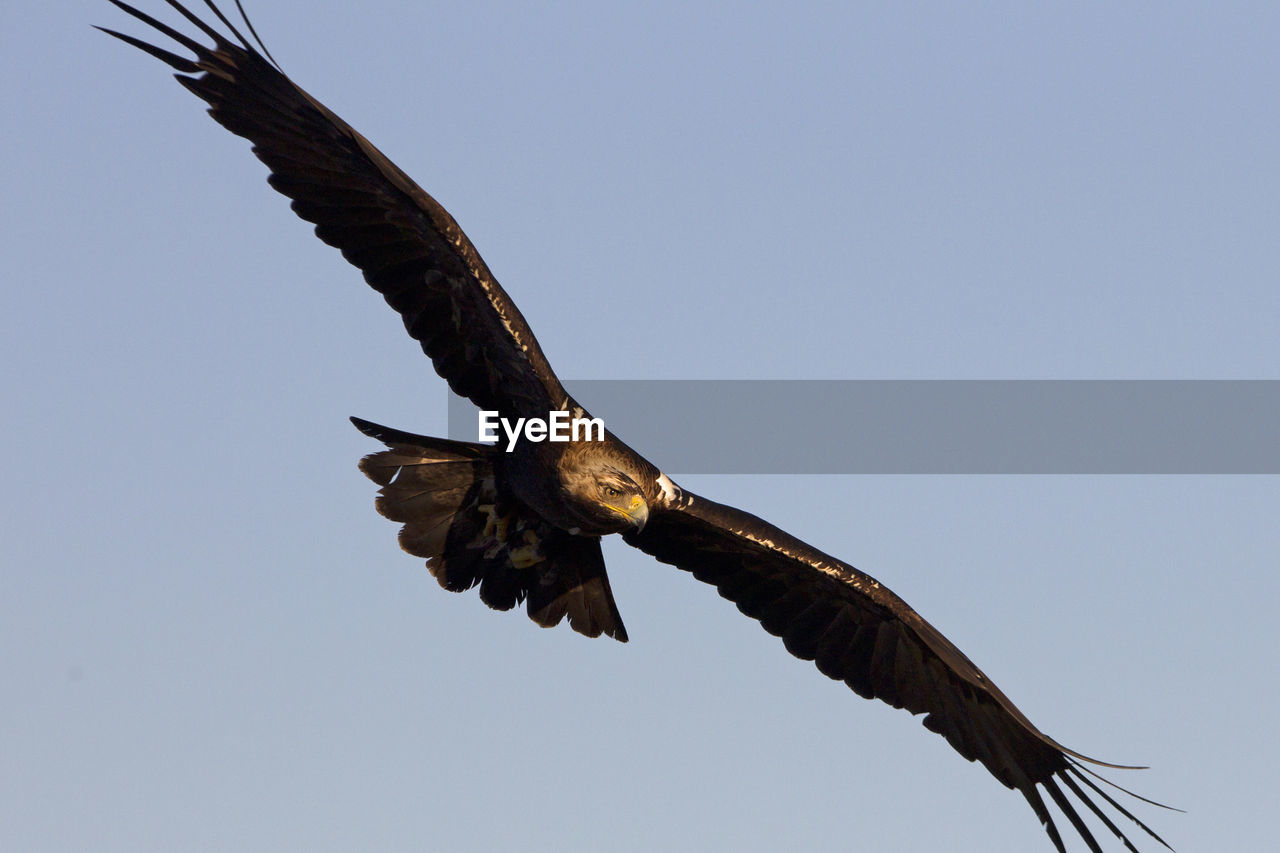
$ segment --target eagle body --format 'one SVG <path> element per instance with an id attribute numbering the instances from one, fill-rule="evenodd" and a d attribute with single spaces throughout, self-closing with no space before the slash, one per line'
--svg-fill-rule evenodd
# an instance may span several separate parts
<path id="1" fill-rule="evenodd" d="M 590 637 L 607 634 L 625 642 L 627 638 L 605 572 L 599 537 L 645 526 L 649 502 L 662 495 L 657 482 L 661 475 L 633 451 L 606 433 L 603 441 L 519 442 L 510 454 L 492 445 L 457 442 L 413 434 L 352 418 L 359 430 L 386 443 L 389 448 L 361 459 L 360 469 L 380 486 L 376 507 L 383 516 L 403 523 L 399 543 L 409 553 L 426 559 L 429 570 L 445 589 L 461 592 L 479 584 L 482 601 L 495 609 L 508 610 L 525 601 L 530 618 L 546 628 L 567 617 L 572 628 Z"/>
<path id="2" fill-rule="evenodd" d="M 1164 842 L 1099 783 L 1089 764 L 1113 767 L 1066 748 L 1034 726 L 995 684 L 950 641 L 879 581 L 755 516 L 687 492 L 606 429 L 602 441 L 521 441 L 511 448 L 428 437 L 352 418 L 356 428 L 386 446 L 360 460 L 360 469 L 379 486 L 376 510 L 401 525 L 398 541 L 405 551 L 422 559 L 442 587 L 455 593 L 477 588 L 482 602 L 501 611 L 523 605 L 531 620 L 547 628 L 565 621 L 579 634 L 628 639 L 607 578 L 600 537 L 619 533 L 627 543 L 705 582 L 783 642 L 790 652 L 862 695 L 923 716 L 924 727 L 944 737 L 954 750 L 1024 797 L 1059 852 L 1067 847 L 1044 796 L 1052 801 L 1090 851 L 1103 850 L 1086 814 L 1127 850 L 1138 850 L 1120 824 L 1127 820 L 1160 844 Z M 214 27 L 176 0 L 164 1 L 209 41 L 202 42 L 119 0 L 109 2 L 173 41 L 189 56 L 113 30 L 107 32 L 171 66 L 179 83 L 208 104 L 210 115 L 228 130 L 252 141 L 254 154 L 270 169 L 269 182 L 327 245 L 335 246 L 396 313 L 452 391 L 505 418 L 548 418 L 552 412 L 586 413 L 563 389 L 524 318 L 450 214 L 373 145 L 284 74 L 240 10 L 250 41 L 211 0 L 204 2 L 222 28 Z"/>

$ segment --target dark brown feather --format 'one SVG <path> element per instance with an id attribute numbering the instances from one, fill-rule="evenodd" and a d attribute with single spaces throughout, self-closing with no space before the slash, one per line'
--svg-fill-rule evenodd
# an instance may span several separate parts
<path id="1" fill-rule="evenodd" d="M 271 169 L 270 185 L 293 200 L 299 216 L 316 225 L 316 233 L 364 273 L 367 283 L 389 298 L 450 388 L 483 408 L 519 417 L 541 416 L 562 406 L 567 397 L 526 322 L 453 218 L 366 139 L 300 88 L 238 34 L 239 44 L 223 37 L 175 0 L 167 1 L 214 42 L 207 47 L 119 0 L 111 2 L 194 53 L 194 62 L 121 33 L 110 33 L 187 73 L 204 72 L 196 77 L 177 76 L 184 86 L 210 105 L 209 114 L 230 131 L 253 141 L 253 152 Z M 231 30 L 229 20 L 210 4 L 220 21 Z"/>
<path id="2" fill-rule="evenodd" d="M 376 507 L 381 515 L 403 524 L 398 540 L 405 551 L 422 558 L 443 589 L 459 593 L 479 585 L 480 600 L 493 609 L 509 610 L 524 602 L 530 619 L 544 627 L 552 627 L 567 617 L 572 630 L 593 637 L 605 634 L 625 642 L 627 634 L 611 592 L 598 537 L 575 536 L 551 525 L 504 490 L 498 465 L 499 452 L 492 447 L 420 436 L 352 418 L 359 430 L 386 443 L 389 449 L 365 456 L 359 469 L 380 486 Z"/>
<path id="3" fill-rule="evenodd" d="M 815 549 L 750 514 L 683 492 L 653 510 L 643 531 L 624 535 L 629 544 L 717 586 L 718 592 L 783 640 L 797 657 L 813 660 L 821 673 L 844 682 L 861 697 L 874 698 L 924 717 L 925 727 L 942 735 L 964 758 L 982 763 L 1002 784 L 1022 792 L 1059 850 L 1066 848 L 1037 788 L 1044 788 L 1091 850 L 1099 844 L 1058 782 L 1098 815 L 1102 807 L 1071 779 L 1081 761 L 1100 763 L 1067 749 L 1039 731 L 967 657 L 893 593 L 871 577 Z M 1104 794 L 1102 799 L 1163 845 L 1156 834 Z M 1104 825 L 1132 850 L 1132 843 L 1112 820 L 1104 818 Z"/>

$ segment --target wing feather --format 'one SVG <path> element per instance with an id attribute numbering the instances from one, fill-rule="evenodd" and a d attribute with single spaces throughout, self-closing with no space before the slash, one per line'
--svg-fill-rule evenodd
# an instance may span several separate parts
<path id="1" fill-rule="evenodd" d="M 982 763 L 1001 783 L 1022 793 L 1059 851 L 1066 847 L 1041 794 L 1043 788 L 1090 850 L 1099 850 L 1098 842 L 1067 793 L 1081 801 L 1129 850 L 1133 843 L 1101 809 L 1107 804 L 1163 845 L 1158 835 L 1078 773 L 1079 761 L 1103 764 L 1065 748 L 1036 728 L 971 660 L 897 596 L 873 578 L 813 548 L 753 515 L 678 490 L 675 497 L 657 502 L 643 530 L 625 537 L 630 544 L 707 582 L 772 634 L 780 636 L 792 654 L 814 662 L 823 674 L 844 682 L 857 693 L 924 716 L 927 729 L 941 735 L 966 759 Z M 1082 778 L 1101 797 L 1102 805 L 1076 783 Z"/>
<path id="2" fill-rule="evenodd" d="M 541 416 L 563 405 L 566 396 L 523 317 L 451 215 L 361 135 L 298 86 L 240 35 L 214 3 L 205 3 L 240 43 L 230 40 L 175 0 L 165 0 L 214 43 L 209 47 L 119 0 L 110 2 L 194 54 L 193 61 L 125 34 L 103 30 L 184 72 L 175 76 L 186 88 L 208 103 L 211 116 L 233 133 L 251 140 L 254 153 L 270 170 L 269 184 L 292 200 L 296 214 L 315 225 L 316 234 L 362 271 L 368 284 L 385 296 L 451 388 L 483 408 L 518 416 Z"/>

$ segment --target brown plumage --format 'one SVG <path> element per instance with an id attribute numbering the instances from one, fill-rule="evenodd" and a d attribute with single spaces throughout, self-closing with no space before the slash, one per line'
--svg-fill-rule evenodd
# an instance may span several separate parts
<path id="1" fill-rule="evenodd" d="M 495 448 L 411 434 L 352 417 L 357 429 L 386 443 L 390 449 L 365 456 L 359 469 L 380 486 L 376 507 L 380 515 L 404 524 L 398 540 L 406 552 L 427 559 L 427 567 L 443 588 L 459 593 L 478 585 L 481 599 L 493 609 L 508 610 L 525 601 L 529 617 L 542 627 L 552 627 L 567 617 L 571 628 L 591 638 L 604 634 L 625 642 L 627 635 L 611 593 L 598 537 L 575 536 L 546 522 L 509 492 L 499 471 L 503 457 Z"/>
<path id="2" fill-rule="evenodd" d="M 423 559 L 443 588 L 458 592 L 477 586 L 483 602 L 502 611 L 524 603 L 532 620 L 547 627 L 566 619 L 578 633 L 627 639 L 605 572 L 599 537 L 620 532 L 628 543 L 712 585 L 799 656 L 860 694 L 915 713 L 967 760 L 981 762 L 997 780 L 1024 795 L 1059 852 L 1066 846 L 1041 793 L 1047 793 L 1091 851 L 1103 849 L 1077 810 L 1080 802 L 1129 850 L 1137 850 L 1107 808 L 1164 842 L 1090 778 L 1088 759 L 1041 733 L 963 653 L 880 582 L 753 516 L 686 492 L 610 433 L 604 441 L 563 444 L 520 442 L 513 451 L 422 436 L 352 419 L 360 430 L 388 446 L 362 459 L 360 469 L 380 486 L 377 510 L 402 525 L 400 544 Z M 124 34 L 106 31 L 171 65 L 180 83 L 209 104 L 210 115 L 227 129 L 248 139 L 271 173 L 268 179 L 323 241 L 338 248 L 397 312 L 453 391 L 505 417 L 548 417 L 552 410 L 585 414 L 561 386 L 522 316 L 451 216 L 364 138 L 282 73 L 245 19 L 258 51 L 209 0 L 205 3 L 235 40 L 221 34 L 174 0 L 165 1 L 213 42 L 209 48 L 118 0 L 109 1 L 177 42 L 195 56 L 192 60 Z"/>

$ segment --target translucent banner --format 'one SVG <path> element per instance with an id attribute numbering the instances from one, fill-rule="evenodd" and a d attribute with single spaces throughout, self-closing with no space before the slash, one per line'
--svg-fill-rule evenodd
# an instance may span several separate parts
<path id="1" fill-rule="evenodd" d="M 1256 380 L 580 380 L 565 383 L 571 394 L 612 432 L 669 474 L 1280 474 L 1280 381 Z M 477 441 L 477 411 L 470 403 L 450 395 L 449 437 L 465 441 Z"/>

